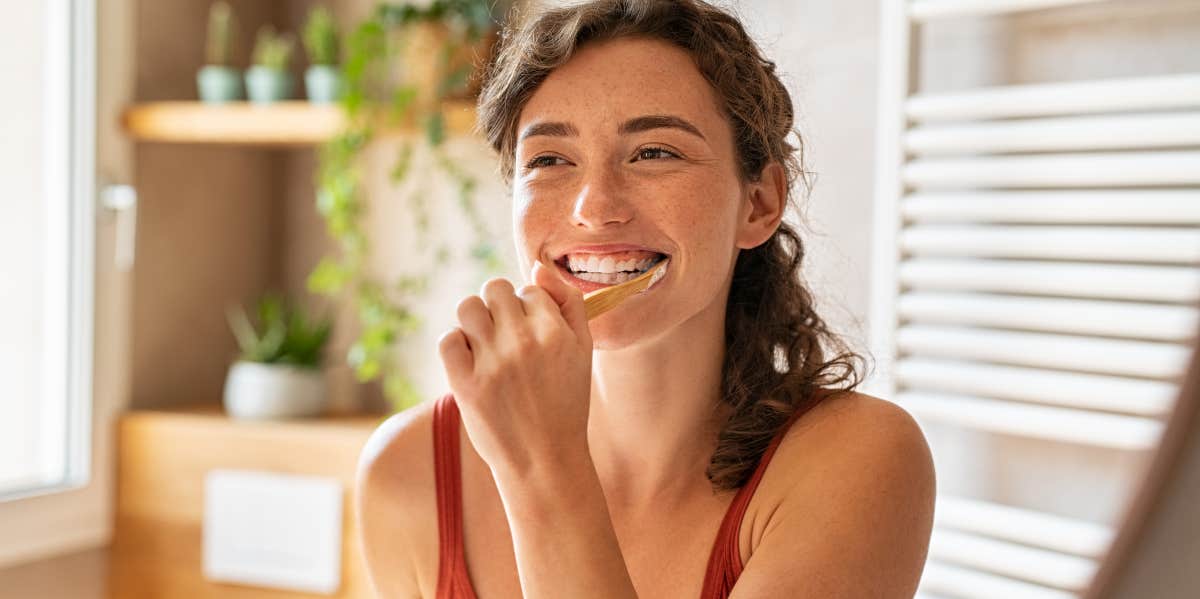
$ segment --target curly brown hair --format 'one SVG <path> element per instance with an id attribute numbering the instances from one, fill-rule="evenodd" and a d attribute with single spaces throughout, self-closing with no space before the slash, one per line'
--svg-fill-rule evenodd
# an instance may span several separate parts
<path id="1" fill-rule="evenodd" d="M 701 0 L 596 0 L 539 11 L 525 19 L 515 9 L 482 76 L 477 128 L 499 154 L 501 175 L 512 182 L 518 120 L 521 110 L 545 78 L 586 43 L 628 37 L 657 38 L 686 50 L 723 102 L 723 110 L 731 126 L 742 181 L 759 181 L 764 167 L 773 161 L 782 165 L 788 176 L 788 204 L 794 206 L 792 191 L 798 178 L 803 180 L 806 199 L 812 185 L 803 166 L 803 140 L 795 129 L 791 96 L 775 72 L 775 64 L 765 58 L 736 16 Z M 767 242 L 739 253 L 734 269 L 725 318 L 726 353 L 724 358 L 721 397 L 731 408 L 706 473 L 716 492 L 741 488 L 751 476 L 765 450 L 784 425 L 834 394 L 825 391 L 850 392 L 862 382 L 865 359 L 847 347 L 814 310 L 814 301 L 800 274 L 805 248 L 796 230 L 785 220 Z M 796 132 L 795 147 L 785 138 Z"/>

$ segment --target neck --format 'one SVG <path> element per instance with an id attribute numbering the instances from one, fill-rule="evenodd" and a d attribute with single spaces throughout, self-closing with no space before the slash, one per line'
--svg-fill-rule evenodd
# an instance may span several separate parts
<path id="1" fill-rule="evenodd" d="M 662 337 L 619 350 L 593 352 L 591 401 L 588 428 L 589 448 L 609 504 L 626 510 L 679 505 L 700 490 L 712 490 L 704 474 L 716 444 L 716 435 L 728 412 L 719 400 L 725 351 L 724 340 L 725 297 L 721 299 Z"/>

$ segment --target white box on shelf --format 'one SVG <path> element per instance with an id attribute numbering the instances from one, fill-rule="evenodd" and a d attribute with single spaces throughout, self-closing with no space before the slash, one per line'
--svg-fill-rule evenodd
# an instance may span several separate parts
<path id="1" fill-rule="evenodd" d="M 203 532 L 203 569 L 205 577 L 213 581 L 279 588 L 327 594 L 334 594 L 340 585 L 341 565 L 343 490 L 341 482 L 333 478 L 295 475 L 261 471 L 214 469 L 206 475 Z"/>

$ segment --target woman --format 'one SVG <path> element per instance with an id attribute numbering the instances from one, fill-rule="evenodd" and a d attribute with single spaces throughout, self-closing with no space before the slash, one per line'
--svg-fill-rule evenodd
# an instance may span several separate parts
<path id="1" fill-rule="evenodd" d="M 927 444 L 914 420 L 892 403 L 852 391 L 861 378 L 854 353 L 828 354 L 828 347 L 843 347 L 817 314 L 798 274 L 804 249 L 795 231 L 781 220 L 801 168 L 797 149 L 784 140 L 794 126 L 791 97 L 736 18 L 699 0 L 600 0 L 537 14 L 519 30 L 507 33 L 486 77 L 478 109 L 481 130 L 499 154 L 502 173 L 512 186 L 515 237 L 528 286 L 494 278 L 458 305 L 459 324 L 438 342 L 452 393 L 392 417 L 371 437 L 360 464 L 358 497 L 368 571 L 382 597 L 660 598 L 912 597 L 921 573 L 931 528 L 935 481 Z M 639 270 L 665 256 L 668 273 L 654 287 L 589 322 L 584 315 L 583 293 L 635 275 L 596 271 Z"/>

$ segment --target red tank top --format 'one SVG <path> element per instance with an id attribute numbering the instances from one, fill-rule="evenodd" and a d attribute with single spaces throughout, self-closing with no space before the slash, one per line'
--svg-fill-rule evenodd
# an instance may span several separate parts
<path id="1" fill-rule="evenodd" d="M 436 599 L 477 599 L 468 575 L 463 544 L 461 478 L 459 447 L 459 411 L 451 393 L 436 399 L 433 421 L 433 435 L 439 535 L 439 567 Z M 700 599 L 726 599 L 743 569 L 738 543 L 741 522 L 750 500 L 770 460 L 785 432 L 802 410 L 798 410 L 773 439 L 764 453 L 750 479 L 738 490 L 725 515 L 711 550 Z"/>

